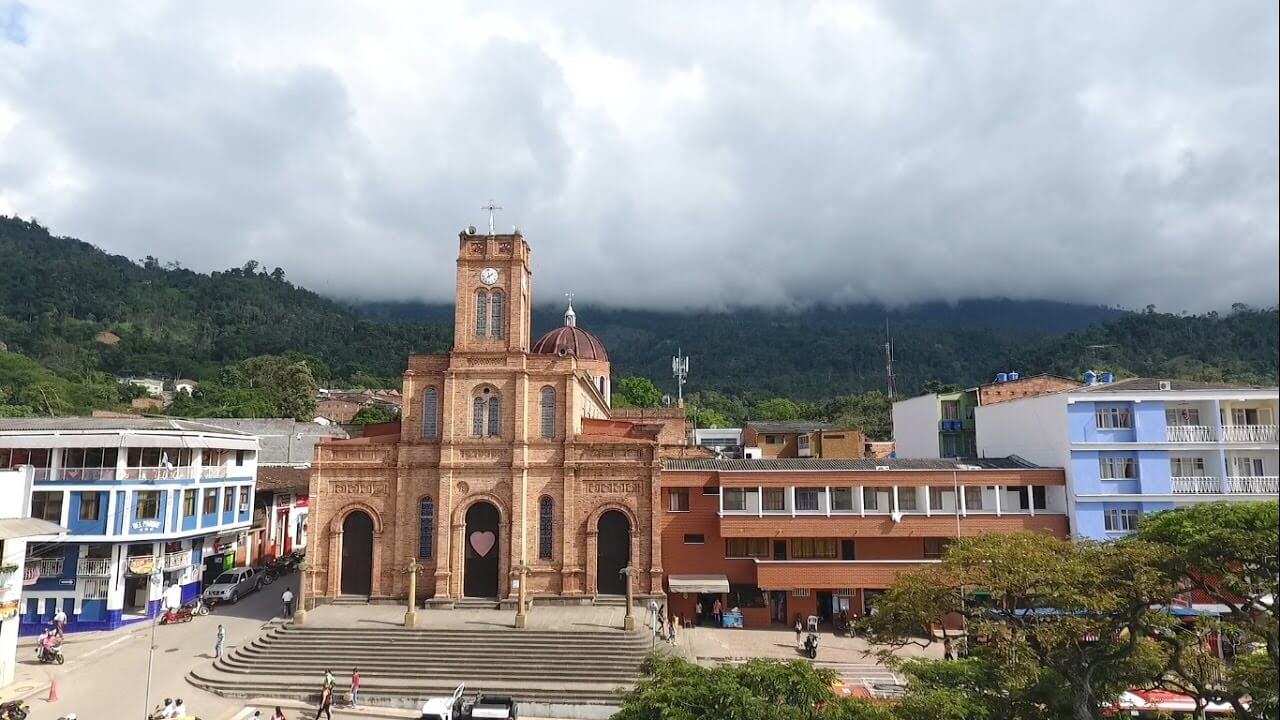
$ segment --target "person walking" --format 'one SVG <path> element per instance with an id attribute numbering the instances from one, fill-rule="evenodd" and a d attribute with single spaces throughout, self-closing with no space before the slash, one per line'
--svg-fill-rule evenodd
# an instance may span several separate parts
<path id="1" fill-rule="evenodd" d="M 704 624 L 703 610 L 703 606 L 700 598 L 695 605 L 695 618 L 694 622 L 698 625 Z"/>
<path id="2" fill-rule="evenodd" d="M 950 637 L 944 636 L 943 648 L 944 654 L 944 660 L 951 661 L 955 659 L 953 647 Z"/>
<path id="3" fill-rule="evenodd" d="M 716 627 L 720 627 L 722 623 L 722 606 L 721 601 L 717 598 L 714 602 L 712 609 L 714 623 Z"/>
<path id="4" fill-rule="evenodd" d="M 351 675 L 350 688 L 350 702 L 353 707 L 357 704 L 361 682 L 361 678 L 357 668 L 353 668 Z"/>
<path id="5" fill-rule="evenodd" d="M 332 713 L 331 711 L 333 699 L 333 693 L 331 685 L 326 685 L 322 690 L 319 706 L 313 720 L 318 720 L 323 713 L 328 720 L 332 720 Z"/>
<path id="6" fill-rule="evenodd" d="M 280 706 L 276 706 L 274 711 L 270 720 L 287 720 L 285 715 L 282 710 Z"/>
<path id="7" fill-rule="evenodd" d="M 334 677 L 330 670 L 326 669 L 324 674 L 323 685 L 324 688 L 332 688 L 335 683 Z"/>
<path id="8" fill-rule="evenodd" d="M 179 698 L 175 701 L 173 717 L 176 719 L 188 717 L 188 712 L 183 699 Z"/>
<path id="9" fill-rule="evenodd" d="M 223 625 L 219 624 L 216 633 L 214 658 L 220 658 L 223 650 L 226 635 L 225 630 Z"/>
<path id="10" fill-rule="evenodd" d="M 799 646 L 804 628 L 804 625 L 799 615 L 797 614 L 794 626 L 796 637 L 796 644 Z"/>
<path id="11" fill-rule="evenodd" d="M 53 617 L 53 623 L 56 634 L 61 638 L 64 634 L 67 621 L 67 616 L 63 608 L 59 607 Z"/>
<path id="12" fill-rule="evenodd" d="M 283 618 L 291 618 L 293 614 L 293 609 L 294 595 L 291 590 L 286 588 L 281 598 L 283 606 Z"/>
<path id="13" fill-rule="evenodd" d="M 679 624 L 676 618 L 673 617 L 669 622 L 668 633 L 668 640 L 673 646 L 676 645 L 677 640 L 678 628 L 677 630 Z"/>

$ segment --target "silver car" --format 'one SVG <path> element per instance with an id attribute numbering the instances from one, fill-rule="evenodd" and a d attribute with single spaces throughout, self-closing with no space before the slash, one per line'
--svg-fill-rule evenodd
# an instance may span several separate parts
<path id="1" fill-rule="evenodd" d="M 236 603 L 244 596 L 261 588 L 262 584 L 262 575 L 252 568 L 240 567 L 223 572 L 202 592 L 202 598 L 209 604 L 224 602 Z"/>

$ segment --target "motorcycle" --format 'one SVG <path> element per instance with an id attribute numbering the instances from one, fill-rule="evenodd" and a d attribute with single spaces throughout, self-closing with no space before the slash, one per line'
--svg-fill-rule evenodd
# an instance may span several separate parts
<path id="1" fill-rule="evenodd" d="M 25 704 L 19 701 L 13 701 L 0 704 L 0 720 L 24 720 L 28 717 L 29 711 L 29 707 Z"/>
<path id="2" fill-rule="evenodd" d="M 191 621 L 194 617 L 194 612 L 190 606 L 185 605 L 177 609 L 166 609 L 160 618 L 159 624 L 165 625 Z"/>
<path id="3" fill-rule="evenodd" d="M 207 616 L 211 610 L 210 606 L 206 605 L 201 598 L 197 597 L 196 599 L 188 603 L 184 607 L 190 608 L 192 613 L 199 616 Z"/>
<path id="4" fill-rule="evenodd" d="M 37 645 L 36 650 L 37 659 L 42 663 L 51 663 L 60 665 L 65 662 L 65 658 L 59 645 L 49 646 Z"/>
<path id="5" fill-rule="evenodd" d="M 817 633 L 809 633 L 805 639 L 804 644 L 804 652 L 807 657 L 811 659 L 817 658 L 816 657 L 819 639 Z"/>

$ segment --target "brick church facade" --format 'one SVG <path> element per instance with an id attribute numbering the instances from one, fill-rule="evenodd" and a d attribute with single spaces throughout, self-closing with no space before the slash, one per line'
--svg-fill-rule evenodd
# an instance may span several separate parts
<path id="1" fill-rule="evenodd" d="M 610 407 L 610 365 L 605 347 L 578 325 L 571 305 L 562 325 L 536 340 L 531 335 L 532 278 L 529 247 L 522 235 L 482 235 L 471 229 L 459 234 L 454 345 L 450 353 L 411 355 L 403 381 L 403 418 L 386 433 L 348 440 L 326 440 L 317 446 L 310 487 L 309 597 L 321 602 L 342 595 L 403 599 L 409 591 L 405 569 L 412 558 L 421 564 L 417 601 L 448 608 L 459 598 L 514 598 L 516 569 L 528 568 L 528 590 L 540 597 L 584 600 L 625 591 L 619 569 L 632 564 L 637 595 L 662 593 L 661 458 L 685 455 L 683 410 L 615 410 Z"/>

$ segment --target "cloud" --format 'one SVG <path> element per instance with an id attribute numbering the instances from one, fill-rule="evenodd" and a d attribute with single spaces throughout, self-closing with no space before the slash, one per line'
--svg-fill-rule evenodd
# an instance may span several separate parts
<path id="1" fill-rule="evenodd" d="M 500 229 L 519 224 L 533 247 L 536 291 L 548 300 L 571 288 L 587 302 L 662 308 L 949 299 L 1008 296 L 1194 310 L 1276 302 L 1280 256 L 1277 6 L 1245 0 L 1179 7 L 1150 2 L 975 5 L 971 3 L 555 3 L 378 3 L 355 10 L 347 3 L 117 3 L 110 14 L 93 5 L 0 3 L 0 212 L 18 214 L 129 257 L 152 255 L 208 271 L 255 258 L 313 289 L 350 298 L 451 299 L 458 228 L 487 223 L 480 205 L 498 200 Z"/>

